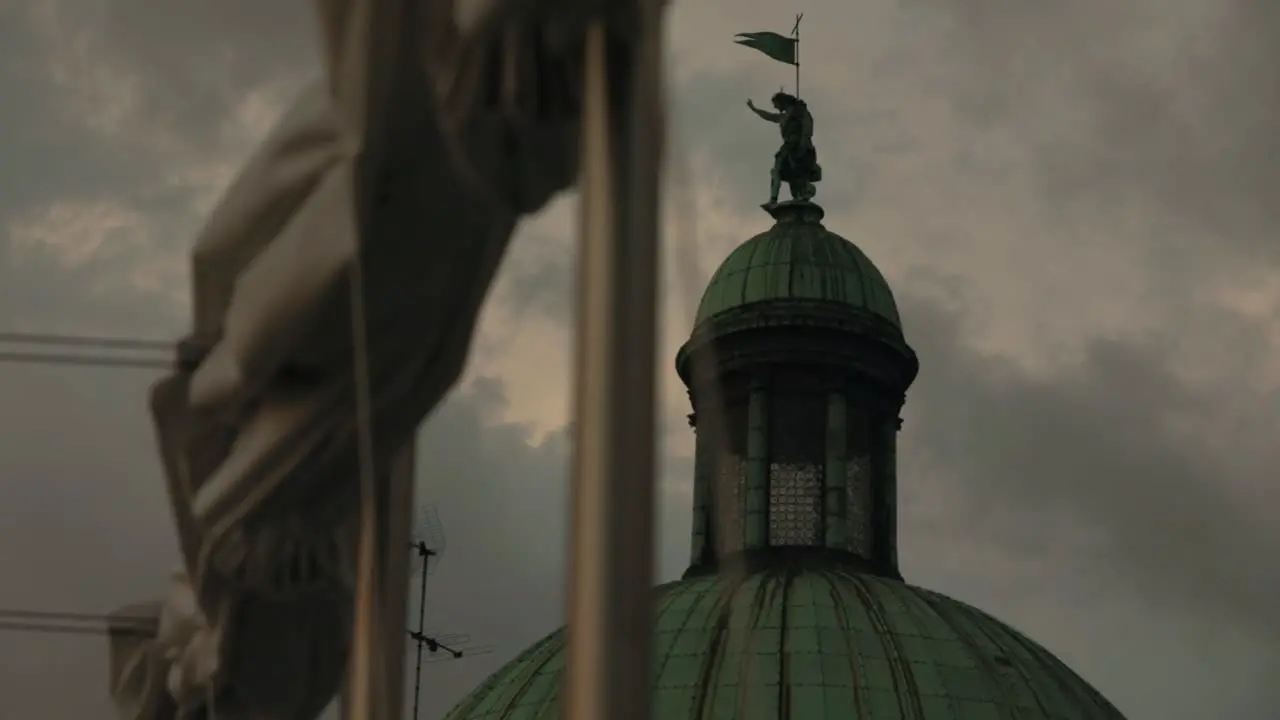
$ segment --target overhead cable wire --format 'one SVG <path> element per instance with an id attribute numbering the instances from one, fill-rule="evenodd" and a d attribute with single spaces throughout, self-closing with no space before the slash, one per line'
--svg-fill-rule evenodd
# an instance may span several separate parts
<path id="1" fill-rule="evenodd" d="M 8 344 L 85 347 L 127 350 L 145 350 L 168 351 L 174 346 L 172 342 L 131 338 L 71 335 L 67 334 L 39 333 L 0 332 L 0 343 Z"/>
<path id="2" fill-rule="evenodd" d="M 19 609 L 0 609 L 0 631 L 63 634 L 96 635 L 119 635 L 154 636 L 159 625 L 155 619 L 143 617 L 118 616 L 78 613 L 53 612 Z"/>
<path id="3" fill-rule="evenodd" d="M 13 619 L 11 618 L 46 620 L 92 622 L 116 621 L 127 622 L 154 623 L 153 619 L 142 616 L 122 616 L 82 613 L 57 612 L 23 609 L 0 609 L 0 619 Z"/>
<path id="4" fill-rule="evenodd" d="M 137 625 L 105 623 L 101 626 L 80 626 L 69 624 L 0 621 L 0 632 L 13 632 L 59 634 L 108 636 L 115 635 L 128 635 L 142 637 L 154 637 L 156 629 Z"/>
<path id="5" fill-rule="evenodd" d="M 43 365 L 67 365 L 112 368 L 151 369 L 167 369 L 172 367 L 173 363 L 165 360 L 136 357 L 114 357 L 86 355 L 0 351 L 0 363 Z"/>
<path id="6" fill-rule="evenodd" d="M 158 629 L 158 619 L 138 616 L 58 612 L 8 608 L 0 610 L 0 632 L 77 635 L 154 637 Z M 491 654 L 495 647 L 491 645 L 469 647 L 470 635 L 460 634 L 417 633 L 409 629 L 406 640 L 424 645 L 431 655 L 422 662 L 432 664 L 446 660 L 456 660 L 468 656 Z"/>
<path id="7" fill-rule="evenodd" d="M 54 351 L 4 348 L 0 353 L 0 363 L 40 365 L 63 365 L 135 369 L 167 369 L 172 367 L 172 360 L 154 355 L 158 353 L 171 354 L 174 343 L 145 339 L 114 337 L 101 337 L 46 333 L 0 332 L 0 346 L 36 346 L 59 349 Z M 128 351 L 123 353 L 108 352 L 82 353 L 69 351 L 73 349 L 108 351 Z"/>

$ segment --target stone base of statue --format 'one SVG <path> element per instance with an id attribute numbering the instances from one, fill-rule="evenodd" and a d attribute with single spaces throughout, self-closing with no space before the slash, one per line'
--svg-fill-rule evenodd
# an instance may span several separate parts
<path id="1" fill-rule="evenodd" d="M 810 200 L 799 200 L 793 199 L 780 202 L 765 203 L 760 206 L 777 221 L 799 220 L 813 223 L 820 222 L 826 214 L 823 208 Z"/>

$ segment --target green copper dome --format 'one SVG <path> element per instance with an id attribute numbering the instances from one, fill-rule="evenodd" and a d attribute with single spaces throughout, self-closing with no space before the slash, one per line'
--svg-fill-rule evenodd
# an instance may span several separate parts
<path id="1" fill-rule="evenodd" d="M 968 605 L 911 585 L 830 565 L 808 569 L 782 568 L 759 571 L 736 583 L 711 574 L 660 587 L 655 622 L 653 713 L 655 720 L 802 718 L 809 720 L 971 720 L 1124 720 L 1119 712 L 1053 655 L 1013 629 Z M 532 646 L 455 707 L 448 720 L 550 720 L 560 716 L 559 692 L 564 666 L 564 635 L 560 630 Z"/>
<path id="2" fill-rule="evenodd" d="M 782 203 L 771 211 L 778 221 L 772 228 L 752 238 L 734 250 L 715 272 L 698 307 L 695 324 L 730 310 L 763 301 L 801 299 L 835 302 L 875 314 L 900 327 L 899 315 L 890 287 L 880 272 L 862 251 L 852 243 L 821 225 L 822 209 L 811 203 Z"/>

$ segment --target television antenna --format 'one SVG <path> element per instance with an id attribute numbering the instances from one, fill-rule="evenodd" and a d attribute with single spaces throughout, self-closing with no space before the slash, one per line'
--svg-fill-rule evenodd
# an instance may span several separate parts
<path id="1" fill-rule="evenodd" d="M 421 633 L 414 631 L 409 631 L 409 637 L 426 650 L 428 654 L 421 662 L 428 663 L 445 662 L 478 655 L 491 654 L 495 647 L 491 645 L 470 646 L 471 638 L 468 634 L 446 634 L 431 630 Z"/>
<path id="2" fill-rule="evenodd" d="M 436 505 L 425 505 L 417 511 L 414 523 L 414 540 L 409 543 L 409 548 L 421 561 L 416 570 L 420 579 L 417 630 L 408 629 L 408 636 L 416 645 L 416 657 L 413 718 L 417 720 L 419 713 L 423 664 L 457 660 L 467 656 L 489 654 L 495 649 L 491 645 L 471 647 L 469 634 L 449 634 L 425 629 L 425 601 L 428 576 L 435 573 L 440 557 L 448 545 Z"/>

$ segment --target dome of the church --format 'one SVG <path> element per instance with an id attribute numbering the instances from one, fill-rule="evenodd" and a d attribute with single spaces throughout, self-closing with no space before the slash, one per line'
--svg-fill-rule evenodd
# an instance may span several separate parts
<path id="1" fill-rule="evenodd" d="M 879 270 L 858 247 L 821 224 L 822 210 L 815 203 L 782 203 L 771 211 L 777 221 L 772 228 L 751 238 L 733 251 L 716 270 L 703 295 L 697 311 L 696 325 L 713 317 L 760 302 L 783 300 L 813 300 L 837 303 L 881 317 L 896 326 L 901 324 L 891 289 Z"/>
<path id="2" fill-rule="evenodd" d="M 1023 720 L 1122 720 L 1122 715 L 1096 691 L 1049 652 L 1005 624 L 959 601 L 891 579 L 858 573 L 839 566 L 810 565 L 807 569 L 782 567 L 757 571 L 737 582 L 715 575 L 692 578 L 660 587 L 654 633 L 653 718 L 664 720 L 779 718 L 850 720 L 893 718 L 940 720 L 1019 718 Z M 563 629 L 548 636 L 501 669 L 453 710 L 448 720 L 517 720 L 558 717 L 565 648 Z"/>
<path id="3" fill-rule="evenodd" d="M 1124 720 L 1115 707 L 1046 650 L 1005 624 L 965 604 L 902 582 L 897 553 L 897 441 L 906 394 L 920 366 L 904 335 L 892 292 L 882 275 L 859 248 L 822 226 L 822 208 L 803 200 L 765 206 L 776 224 L 737 248 L 715 273 L 701 301 L 692 335 L 677 353 L 676 371 L 689 389 L 694 448 L 690 567 L 684 580 L 659 587 L 653 631 L 652 717 L 656 720 Z M 449 720 L 557 720 L 565 665 L 564 630 L 549 635 L 502 668 L 452 710 Z"/>

